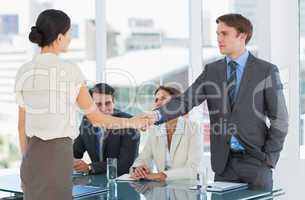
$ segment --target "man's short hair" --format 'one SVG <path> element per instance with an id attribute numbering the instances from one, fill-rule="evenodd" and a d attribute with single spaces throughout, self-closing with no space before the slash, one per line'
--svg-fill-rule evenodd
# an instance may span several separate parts
<path id="1" fill-rule="evenodd" d="M 235 30 L 239 33 L 243 33 L 247 34 L 247 37 L 245 41 L 246 45 L 249 42 L 252 36 L 253 32 L 253 28 L 252 24 L 249 19 L 248 19 L 240 14 L 230 13 L 232 14 L 226 14 L 221 16 L 216 19 L 216 23 L 218 24 L 221 22 L 227 25 L 228 26 L 235 28 Z"/>
<path id="2" fill-rule="evenodd" d="M 113 98 L 114 96 L 115 91 L 114 88 L 109 85 L 105 83 L 99 83 L 95 85 L 89 90 L 90 95 L 93 96 L 93 92 L 94 93 L 102 94 L 111 95 Z"/>

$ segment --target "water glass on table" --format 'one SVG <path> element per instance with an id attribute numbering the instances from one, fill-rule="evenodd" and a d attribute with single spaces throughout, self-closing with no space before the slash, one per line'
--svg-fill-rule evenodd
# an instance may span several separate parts
<path id="1" fill-rule="evenodd" d="M 115 181 L 115 180 L 117 177 L 117 159 L 115 158 L 107 158 L 107 180 L 111 182 Z"/>

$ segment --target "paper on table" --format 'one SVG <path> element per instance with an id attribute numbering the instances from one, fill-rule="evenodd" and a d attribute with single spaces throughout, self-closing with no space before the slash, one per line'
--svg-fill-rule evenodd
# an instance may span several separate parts
<path id="1" fill-rule="evenodd" d="M 200 190 L 202 187 L 200 185 L 197 185 L 189 187 L 190 190 Z"/>
<path id="2" fill-rule="evenodd" d="M 137 180 L 130 177 L 130 174 L 124 174 L 116 178 L 116 181 L 137 181 Z"/>
<path id="3" fill-rule="evenodd" d="M 226 191 L 236 189 L 244 189 L 248 187 L 248 184 L 246 183 L 242 183 L 226 182 L 221 182 L 215 181 L 217 182 L 213 182 L 209 184 L 208 185 L 206 189 L 207 189 L 207 191 L 223 192 Z"/>

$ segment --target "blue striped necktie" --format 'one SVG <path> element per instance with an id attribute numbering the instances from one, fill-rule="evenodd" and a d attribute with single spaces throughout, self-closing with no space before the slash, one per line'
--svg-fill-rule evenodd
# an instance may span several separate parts
<path id="1" fill-rule="evenodd" d="M 228 78 L 227 83 L 229 99 L 230 103 L 231 111 L 233 110 L 235 102 L 236 94 L 237 79 L 237 75 L 236 72 L 238 63 L 234 62 L 236 61 L 231 60 L 228 64 L 230 68 L 230 75 Z M 232 135 L 230 143 L 230 148 L 236 150 L 244 150 L 244 148 L 239 142 L 237 138 L 233 135 Z"/>
<path id="2" fill-rule="evenodd" d="M 97 141 L 96 147 L 97 145 L 97 154 L 99 157 L 101 162 L 103 159 L 103 147 L 104 133 L 104 129 L 102 128 L 95 128 L 96 138 L 96 143 Z"/>
<path id="3" fill-rule="evenodd" d="M 228 64 L 230 68 L 230 74 L 227 81 L 228 92 L 229 100 L 231 109 L 232 111 L 234 106 L 235 100 L 236 87 L 237 81 L 237 76 L 236 72 L 237 66 L 238 65 L 235 61 L 231 60 Z"/>

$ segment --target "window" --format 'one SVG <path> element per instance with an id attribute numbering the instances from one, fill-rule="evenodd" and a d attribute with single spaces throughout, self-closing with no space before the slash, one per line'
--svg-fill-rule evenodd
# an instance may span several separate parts
<path id="1" fill-rule="evenodd" d="M 19 26 L 18 20 L 18 16 L 16 15 L 0 15 L 0 35 L 17 34 L 18 34 Z"/>
<path id="2" fill-rule="evenodd" d="M 121 0 L 112 0 L 106 2 L 107 38 L 107 50 L 108 54 L 107 65 L 106 81 L 121 91 L 126 91 L 118 95 L 118 106 L 126 111 L 132 112 L 136 115 L 135 107 L 140 108 L 139 112 L 147 110 L 151 110 L 153 96 L 153 92 L 157 85 L 162 84 L 175 84 L 179 89 L 184 90 L 188 84 L 188 67 L 189 63 L 188 58 L 188 1 L 184 0 L 176 1 L 172 0 L 164 2 L 160 0 L 156 1 L 148 1 L 134 0 L 126 2 Z M 141 96 L 137 95 L 136 103 L 132 99 L 132 90 L 140 92 Z M 178 87 L 177 83 L 182 83 Z M 175 7 L 171 6 L 175 3 Z M 120 15 L 116 15 L 119 11 Z M 167 12 L 171 10 L 170 14 Z"/>
<path id="3" fill-rule="evenodd" d="M 79 34 L 80 36 L 79 31 L 79 25 L 77 24 L 71 24 L 71 37 L 74 39 L 76 39 L 80 37 Z"/>
<path id="4" fill-rule="evenodd" d="M 116 107 L 124 111 L 135 115 L 152 109 L 154 95 L 154 91 L 159 84 L 173 86 L 184 91 L 188 85 L 189 50 L 188 46 L 189 18 L 188 0 L 170 0 L 166 1 L 156 0 L 152 1 L 134 0 L 127 1 L 119 0 L 107 0 L 106 5 L 107 35 L 107 45 L 106 82 L 115 87 L 117 91 Z"/>
<path id="5" fill-rule="evenodd" d="M 299 6 L 300 11 L 299 15 L 300 23 L 300 146 L 301 150 L 300 153 L 301 159 L 305 159 L 305 0 L 300 0 L 300 8 Z"/>
<path id="6" fill-rule="evenodd" d="M 20 66 L 31 58 L 34 50 L 28 39 L 28 35 L 31 27 L 41 11 L 50 8 L 60 9 L 64 11 L 70 16 L 72 23 L 72 39 L 69 52 L 62 56 L 70 60 L 79 64 L 88 80 L 95 80 L 95 60 L 90 51 L 87 51 L 92 44 L 86 34 L 87 23 L 95 19 L 95 0 L 83 1 L 79 1 L 67 0 L 63 1 L 57 0 L 36 0 L 30 1 L 6 0 L 1 1 L 0 14 L 0 108 L 0 153 L 0 168 L 15 167 L 19 166 L 21 159 L 18 141 L 17 122 L 17 108 L 15 101 L 13 90 L 15 77 L 17 71 Z"/>

